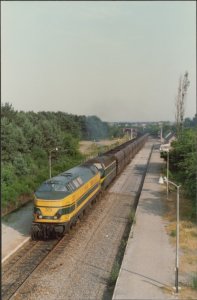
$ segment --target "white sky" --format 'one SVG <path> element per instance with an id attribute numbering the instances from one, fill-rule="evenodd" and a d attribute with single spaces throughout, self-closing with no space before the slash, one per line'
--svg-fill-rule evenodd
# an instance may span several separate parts
<path id="1" fill-rule="evenodd" d="M 175 98 L 178 88 L 179 77 L 188 71 L 190 83 L 187 96 L 185 117 L 194 117 L 196 110 L 196 1 L 190 1 L 78 1 L 2 1 L 1 6 L 1 45 L 2 103 L 10 102 L 16 110 L 32 111 L 61 111 L 81 115 L 96 115 L 104 121 L 175 121 Z"/>

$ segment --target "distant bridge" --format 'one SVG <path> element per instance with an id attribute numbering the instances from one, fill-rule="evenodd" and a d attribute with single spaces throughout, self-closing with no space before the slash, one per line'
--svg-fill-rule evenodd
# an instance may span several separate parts
<path id="1" fill-rule="evenodd" d="M 135 138 L 137 135 L 137 130 L 134 128 L 130 128 L 126 127 L 128 128 L 123 128 L 123 131 L 125 135 L 126 133 L 129 137 L 131 139 Z"/>

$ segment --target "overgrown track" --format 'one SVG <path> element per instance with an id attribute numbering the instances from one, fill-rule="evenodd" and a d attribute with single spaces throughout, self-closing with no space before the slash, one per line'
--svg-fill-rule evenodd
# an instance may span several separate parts
<path id="1" fill-rule="evenodd" d="M 5 263 L 3 267 L 2 278 L 2 299 L 6 300 L 10 298 L 25 281 L 30 275 L 34 270 L 43 260 L 48 254 L 60 241 L 56 240 L 49 240 L 47 241 L 31 241 L 13 256 L 9 261 Z"/>

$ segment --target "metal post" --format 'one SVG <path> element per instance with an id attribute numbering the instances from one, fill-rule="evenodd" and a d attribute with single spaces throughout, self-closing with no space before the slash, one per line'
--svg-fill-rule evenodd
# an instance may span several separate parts
<path id="1" fill-rule="evenodd" d="M 169 182 L 168 184 L 169 176 L 169 151 L 167 151 L 167 199 L 168 201 L 169 187 Z"/>
<path id="2" fill-rule="evenodd" d="M 58 151 L 58 150 L 57 146 L 55 149 L 49 150 L 49 177 L 51 180 L 51 153 L 54 151 Z"/>
<path id="3" fill-rule="evenodd" d="M 177 191 L 177 195 L 176 216 L 176 250 L 175 267 L 175 289 L 177 294 L 179 289 L 178 283 L 179 284 L 178 278 L 179 268 L 179 192 L 181 185 L 177 185 L 173 182 L 166 179 L 168 178 L 164 177 L 164 181 L 162 177 L 159 178 L 159 183 L 162 184 L 165 182 L 171 184 L 176 187 Z"/>
<path id="4" fill-rule="evenodd" d="M 51 150 L 49 153 L 49 177 L 51 180 Z"/>
<path id="5" fill-rule="evenodd" d="M 175 281 L 176 293 L 178 293 L 178 279 L 179 263 L 179 190 L 180 186 L 177 186 L 177 216 L 176 233 L 176 260 L 175 277 Z"/>

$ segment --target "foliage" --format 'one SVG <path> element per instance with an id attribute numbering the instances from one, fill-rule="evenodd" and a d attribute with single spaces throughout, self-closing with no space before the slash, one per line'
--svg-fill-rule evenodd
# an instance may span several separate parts
<path id="1" fill-rule="evenodd" d="M 129 212 L 128 221 L 131 225 L 132 224 L 134 223 L 135 224 L 136 223 L 135 212 L 133 209 Z"/>
<path id="2" fill-rule="evenodd" d="M 144 128 L 143 132 L 144 130 L 144 133 L 148 133 L 153 136 L 156 137 L 158 137 L 160 133 L 160 128 L 159 124 L 149 124 Z"/>
<path id="3" fill-rule="evenodd" d="M 19 111 L 15 111 L 11 104 L 7 103 L 1 105 L 1 139 L 2 161 L 2 175 L 1 179 L 2 187 L 2 203 L 4 208 L 11 202 L 15 203 L 21 194 L 32 193 L 42 181 L 46 180 L 49 176 L 49 153 L 51 153 L 52 165 L 52 177 L 63 171 L 79 164 L 84 159 L 79 152 L 79 139 L 94 139 L 107 138 L 109 133 L 109 127 L 107 123 L 103 122 L 96 116 L 80 116 L 69 114 L 62 112 L 51 112 L 43 111 L 36 113 L 31 111 L 27 112 Z M 58 146 L 58 151 L 51 151 Z"/>
<path id="4" fill-rule="evenodd" d="M 176 135 L 179 137 L 183 129 L 183 125 L 185 110 L 185 101 L 187 93 L 188 88 L 190 83 L 188 77 L 188 72 L 186 71 L 183 77 L 181 75 L 179 81 L 178 92 L 175 101 L 175 105 L 176 111 L 175 115 L 176 123 Z"/>
<path id="5" fill-rule="evenodd" d="M 116 125 L 112 125 L 114 126 L 109 126 L 109 134 L 110 138 L 122 138 L 124 135 L 123 128 L 120 127 Z"/>
<path id="6" fill-rule="evenodd" d="M 110 276 L 108 280 L 108 283 L 109 287 L 114 286 L 115 286 L 115 284 L 119 274 L 120 266 L 118 261 L 114 261 L 116 262 L 114 263 L 111 271 Z"/>
<path id="7" fill-rule="evenodd" d="M 195 274 L 194 276 L 193 274 L 191 285 L 193 289 L 197 290 L 197 274 Z"/>
<path id="8" fill-rule="evenodd" d="M 161 122 L 160 124 L 158 123 L 149 123 L 151 124 L 147 124 L 147 125 L 143 130 L 144 133 L 148 133 L 154 137 L 160 137 L 161 127 Z M 165 137 L 170 131 L 174 131 L 175 126 L 171 124 L 169 123 L 171 122 L 162 122 L 162 136 Z"/>
<path id="9" fill-rule="evenodd" d="M 197 114 L 196 114 L 193 119 L 187 118 L 185 118 L 184 123 L 184 127 L 187 128 L 197 127 Z"/>
<path id="10" fill-rule="evenodd" d="M 173 142 L 172 145 L 173 149 L 170 153 L 170 168 L 173 175 L 176 181 L 180 182 L 187 196 L 193 201 L 194 211 L 195 213 L 196 205 L 196 191 L 197 169 L 197 132 L 195 128 L 190 128 L 188 129 L 184 129 L 178 140 Z"/>

